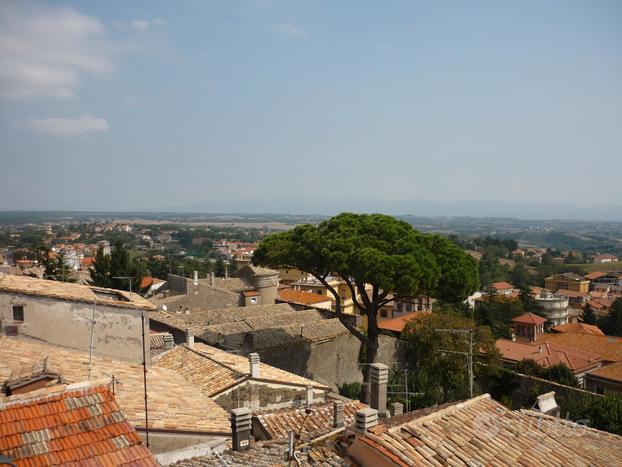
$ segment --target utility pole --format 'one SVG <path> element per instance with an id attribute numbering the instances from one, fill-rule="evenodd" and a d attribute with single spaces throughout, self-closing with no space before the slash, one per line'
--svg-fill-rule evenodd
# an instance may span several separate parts
<path id="1" fill-rule="evenodd" d="M 470 398 L 473 398 L 473 382 L 474 378 L 473 365 L 473 337 L 474 333 L 473 329 L 435 329 L 436 332 L 443 332 L 453 334 L 469 334 L 469 352 L 464 352 L 448 350 L 438 350 L 442 353 L 463 355 L 467 357 L 467 363 L 469 375 L 469 382 Z"/>

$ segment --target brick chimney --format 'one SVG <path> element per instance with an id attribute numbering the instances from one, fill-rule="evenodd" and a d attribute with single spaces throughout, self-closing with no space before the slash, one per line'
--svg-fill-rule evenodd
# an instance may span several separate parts
<path id="1" fill-rule="evenodd" d="M 242 451 L 248 449 L 250 441 L 252 424 L 251 419 L 251 412 L 249 408 L 243 407 L 245 408 L 238 408 L 231 410 L 231 424 L 233 439 L 233 451 Z"/>
<path id="2" fill-rule="evenodd" d="M 375 363 L 370 366 L 370 381 L 371 385 L 370 398 L 370 404 L 371 408 L 376 409 L 380 417 L 386 416 L 387 396 L 388 372 L 388 366 L 381 363 Z"/>
<path id="3" fill-rule="evenodd" d="M 194 346 L 194 335 L 192 330 L 188 328 L 186 330 L 186 343 L 189 348 L 193 348 Z"/>
<path id="4" fill-rule="evenodd" d="M 249 366 L 250 374 L 252 378 L 258 378 L 260 373 L 260 357 L 258 353 L 251 353 L 248 355 L 249 361 Z"/>
<path id="5" fill-rule="evenodd" d="M 164 346 L 165 349 L 172 349 L 174 346 L 174 336 L 169 333 L 170 334 L 166 334 L 163 336 Z"/>
<path id="6" fill-rule="evenodd" d="M 391 417 L 395 417 L 395 416 L 403 414 L 403 404 L 399 402 L 394 402 L 390 404 L 389 409 L 389 410 Z"/>
<path id="7" fill-rule="evenodd" d="M 365 408 L 359 410 L 355 412 L 355 423 L 356 431 L 360 433 L 364 433 L 371 428 L 377 426 L 378 422 L 378 411 L 374 409 L 370 408 Z"/>
<path id="8" fill-rule="evenodd" d="M 340 428 L 345 426 L 344 409 L 344 403 L 341 401 L 335 401 L 333 407 L 333 428 Z"/>

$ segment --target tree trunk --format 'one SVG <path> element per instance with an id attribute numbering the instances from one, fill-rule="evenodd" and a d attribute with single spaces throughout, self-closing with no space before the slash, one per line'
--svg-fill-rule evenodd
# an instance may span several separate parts
<path id="1" fill-rule="evenodd" d="M 368 318 L 368 323 L 367 336 L 370 342 L 366 347 L 366 356 L 363 368 L 363 384 L 361 392 L 361 401 L 368 404 L 370 399 L 370 365 L 377 362 L 376 361 L 379 345 L 379 332 L 375 310 L 368 310 L 367 316 Z"/>

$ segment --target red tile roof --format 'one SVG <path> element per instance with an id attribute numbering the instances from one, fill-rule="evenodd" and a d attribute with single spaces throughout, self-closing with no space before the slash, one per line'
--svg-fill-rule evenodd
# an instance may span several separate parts
<path id="1" fill-rule="evenodd" d="M 502 290 L 509 289 L 513 289 L 514 287 L 513 285 L 507 282 L 503 281 L 501 282 L 495 282 L 491 284 L 491 287 L 496 290 Z"/>
<path id="2" fill-rule="evenodd" d="M 556 326 L 552 328 L 553 331 L 561 333 L 568 332 L 575 332 L 591 334 L 598 335 L 605 335 L 597 326 L 583 323 L 569 323 Z"/>
<path id="3" fill-rule="evenodd" d="M 64 387 L 64 391 L 53 393 L 47 391 L 41 396 L 15 400 L 0 404 L 0 452 L 11 459 L 17 466 L 60 465 L 112 465 L 157 466 L 158 464 L 148 449 L 143 445 L 139 436 L 121 410 L 107 385 L 87 386 L 74 385 Z"/>
<path id="4" fill-rule="evenodd" d="M 387 320 L 383 320 L 378 322 L 378 327 L 383 330 L 386 330 L 398 332 L 402 332 L 407 323 L 413 319 L 417 319 L 430 314 L 432 312 L 426 311 L 415 312 L 407 313 L 401 316 Z"/>
<path id="5" fill-rule="evenodd" d="M 329 302 L 331 301 L 331 297 L 314 293 L 296 290 L 291 288 L 284 288 L 279 290 L 279 297 L 282 301 L 301 304 L 307 305 L 311 305 L 319 303 Z"/>
<path id="6" fill-rule="evenodd" d="M 525 359 L 532 360 L 545 367 L 553 366 L 561 363 L 565 365 L 569 368 L 576 374 L 580 373 L 589 369 L 595 368 L 604 360 L 601 356 L 593 353 L 549 343 L 533 343 L 529 344 L 503 339 L 498 339 L 495 344 L 502 356 L 503 360 L 508 362 L 517 363 Z"/>
<path id="7" fill-rule="evenodd" d="M 512 322 L 516 323 L 540 325 L 546 322 L 546 319 L 532 313 L 526 313 L 512 319 Z"/>

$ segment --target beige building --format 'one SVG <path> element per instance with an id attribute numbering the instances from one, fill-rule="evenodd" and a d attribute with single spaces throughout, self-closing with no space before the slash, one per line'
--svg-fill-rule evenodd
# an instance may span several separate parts
<path id="1" fill-rule="evenodd" d="M 589 290 L 590 281 L 574 273 L 569 272 L 555 275 L 545 278 L 545 288 L 552 292 L 555 292 L 560 289 L 583 293 L 587 293 Z"/>
<path id="2" fill-rule="evenodd" d="M 91 347 L 94 355 L 118 358 L 138 363 L 142 362 L 143 357 L 142 338 L 143 322 L 145 332 L 149 332 L 148 311 L 156 309 L 152 303 L 136 294 L 118 290 L 11 275 L 0 275 L 0 323 L 3 335 L 25 335 L 58 345 L 88 352 Z M 148 339 L 146 339 L 146 349 L 148 354 Z"/>

